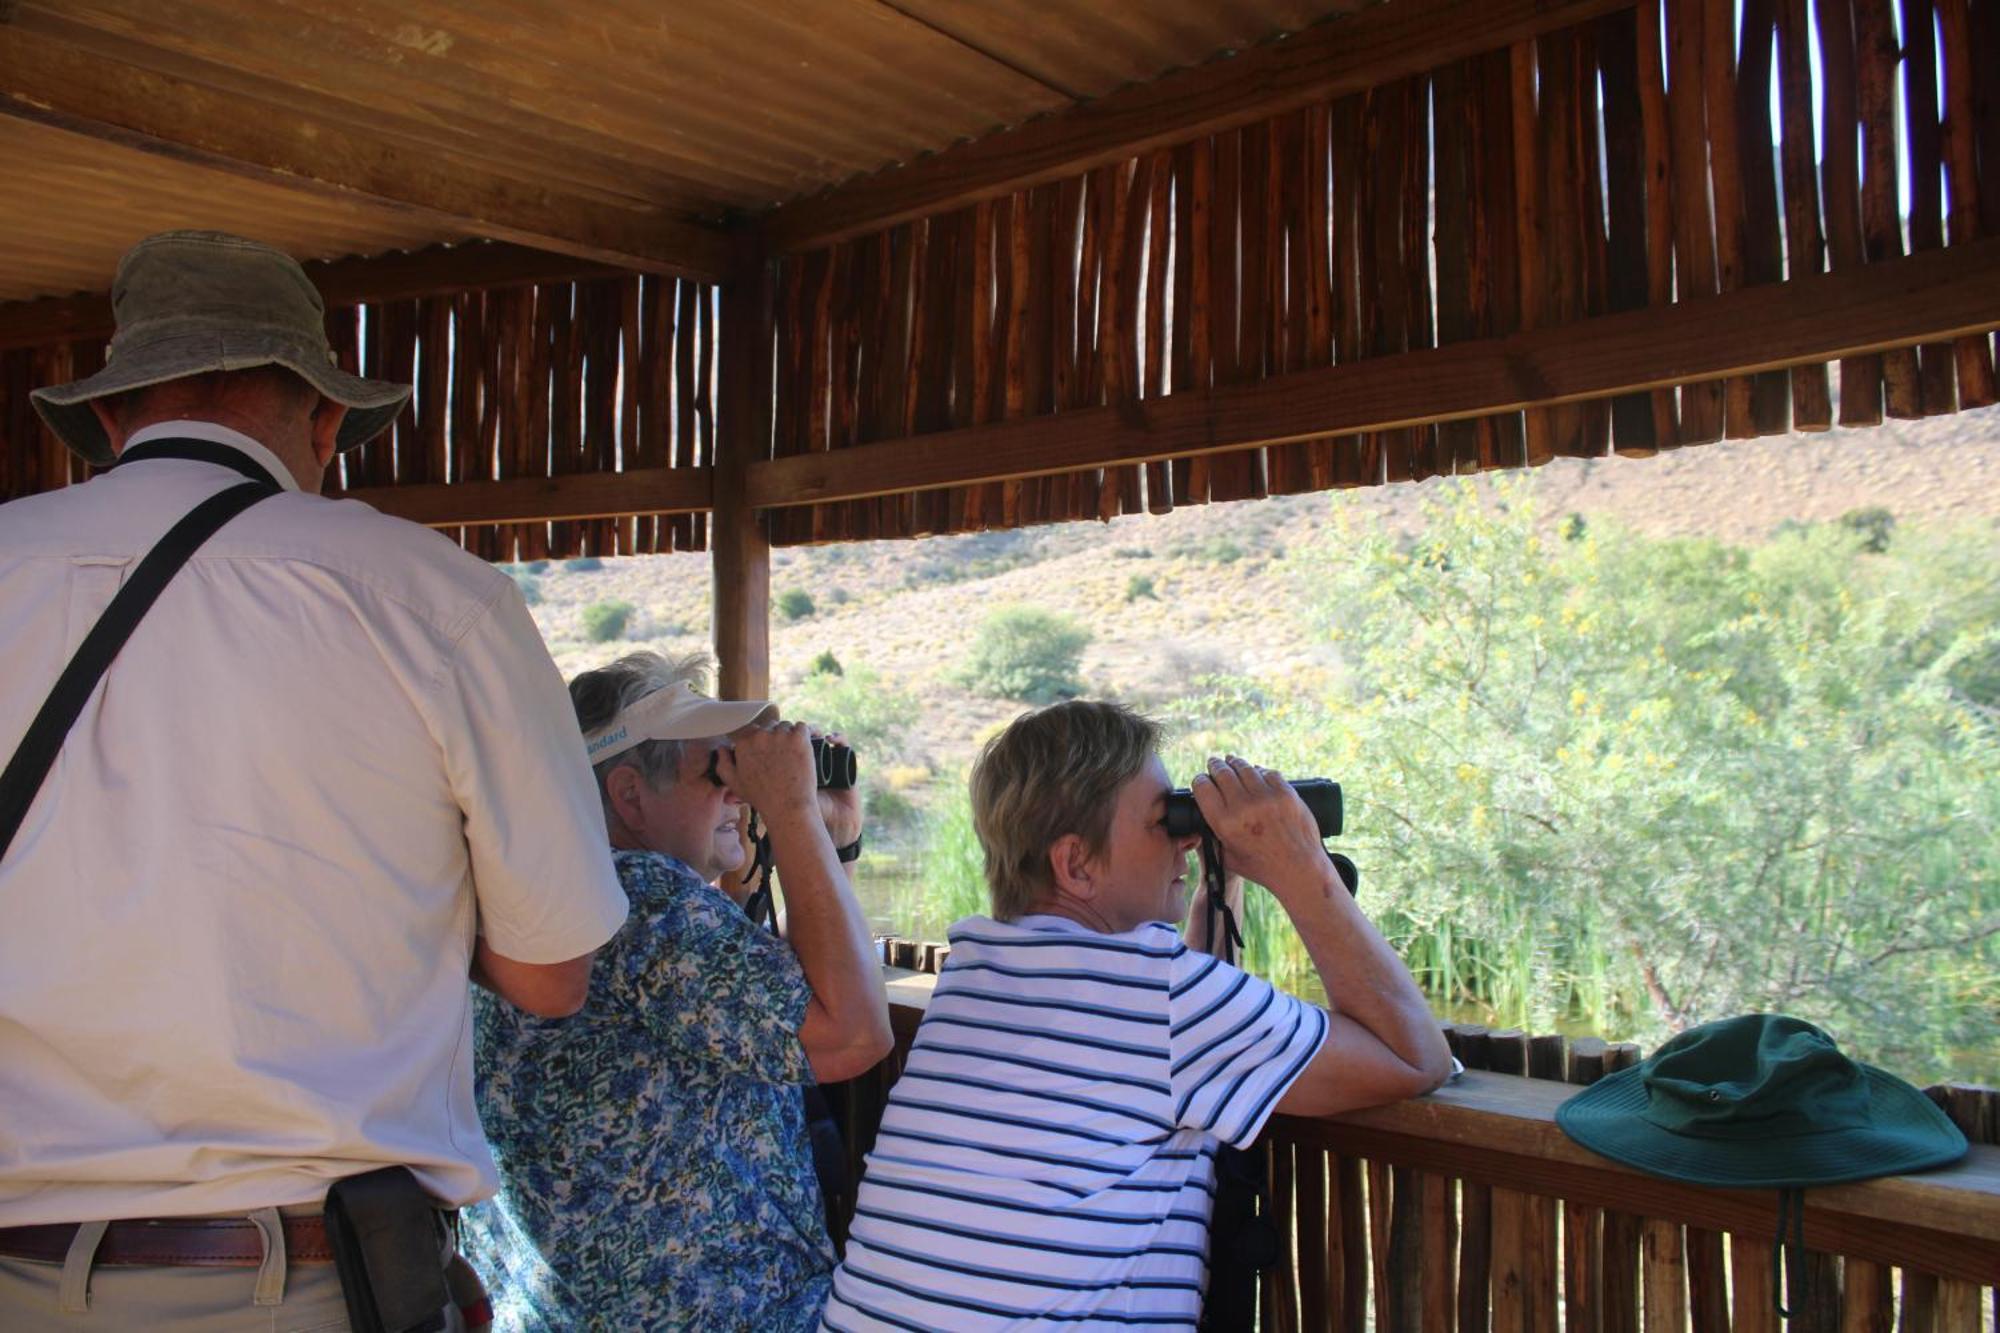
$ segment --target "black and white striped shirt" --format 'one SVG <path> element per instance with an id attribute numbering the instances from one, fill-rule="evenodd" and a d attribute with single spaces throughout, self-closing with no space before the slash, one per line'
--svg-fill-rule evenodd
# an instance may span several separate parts
<path id="1" fill-rule="evenodd" d="M 1205 1278 L 1216 1146 L 1249 1142 L 1326 1037 L 1327 1013 L 1206 954 L 1188 949 L 1170 927 L 1156 922 L 1122 934 L 1103 934 L 1061 917 L 1029 916 L 1009 925 L 972 917 L 951 929 L 952 950 L 870 1155 L 848 1248 L 823 1320 L 836 1333 L 881 1329 L 1192 1329 L 1198 1320 Z"/>

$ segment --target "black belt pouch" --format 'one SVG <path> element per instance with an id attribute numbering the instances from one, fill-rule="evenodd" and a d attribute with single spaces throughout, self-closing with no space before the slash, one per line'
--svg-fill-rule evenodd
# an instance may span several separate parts
<path id="1" fill-rule="evenodd" d="M 325 1205 L 325 1224 L 351 1325 L 355 1333 L 432 1333 L 445 1327 L 444 1311 L 450 1302 L 440 1253 L 441 1233 L 436 1206 L 407 1168 L 398 1165 L 344 1178 L 330 1188 Z"/>

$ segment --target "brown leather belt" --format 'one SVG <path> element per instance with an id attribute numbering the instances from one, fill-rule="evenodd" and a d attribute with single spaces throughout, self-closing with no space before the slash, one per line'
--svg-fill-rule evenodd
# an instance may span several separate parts
<path id="1" fill-rule="evenodd" d="M 96 1265 L 152 1266 L 259 1266 L 265 1253 L 262 1234 L 252 1221 L 238 1218 L 169 1218 L 111 1221 L 95 1254 Z M 62 1264 L 79 1227 L 75 1224 L 48 1224 L 0 1228 L 0 1255 Z M 333 1259 L 321 1216 L 282 1216 L 286 1253 L 290 1262 L 327 1263 Z"/>

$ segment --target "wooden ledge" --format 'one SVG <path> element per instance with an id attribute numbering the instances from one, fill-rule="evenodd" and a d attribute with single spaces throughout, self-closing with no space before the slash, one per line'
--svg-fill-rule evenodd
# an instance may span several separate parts
<path id="1" fill-rule="evenodd" d="M 1768 1239 L 1776 1237 L 1777 1191 L 1715 1189 L 1672 1182 L 1635 1171 L 1578 1146 L 1554 1124 L 1555 1109 L 1580 1089 L 1569 1084 L 1475 1071 L 1429 1096 L 1394 1105 L 1325 1118 L 1275 1117 L 1265 1134 L 1268 1140 L 1290 1141 L 1502 1188 L 1648 1217 Z M 2000 1284 L 2000 1147 L 1975 1146 L 1959 1164 L 1933 1172 L 1807 1190 L 1804 1233 L 1808 1247 L 1989 1285 Z M 921 974 L 886 968 L 893 1027 L 901 1040 L 913 1035 L 937 979 Z"/>

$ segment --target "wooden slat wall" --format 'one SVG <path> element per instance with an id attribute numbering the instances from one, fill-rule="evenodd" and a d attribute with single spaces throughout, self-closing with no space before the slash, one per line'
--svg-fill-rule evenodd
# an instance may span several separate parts
<path id="1" fill-rule="evenodd" d="M 1280 1263 L 1258 1283 L 1258 1327 L 1282 1331 L 1381 1329 L 1423 1333 L 1536 1330 L 1569 1333 L 1773 1333 L 1787 1326 L 1772 1306 L 1772 1244 L 1768 1237 L 1702 1227 L 1637 1211 L 1650 1201 L 1643 1189 L 1620 1190 L 1591 1204 L 1570 1200 L 1537 1176 L 1512 1189 L 1449 1173 L 1424 1159 L 1382 1160 L 1341 1153 L 1322 1121 L 1275 1116 L 1258 1140 L 1281 1242 Z M 1822 1333 L 1851 1329 L 1979 1330 L 2000 1314 L 2000 1288 L 1855 1257 L 1808 1251 L 1809 1302 L 1788 1327 Z M 1446 1038 L 1466 1068 L 1583 1086 L 1638 1062 L 1636 1045 L 1447 1023 Z M 829 1090 L 845 1130 L 850 1169 L 858 1181 L 892 1086 L 902 1070 L 929 991 L 899 994 L 891 987 L 897 1046 L 874 1071 Z M 1924 1090 L 1976 1145 L 2000 1144 L 2000 1090 L 1946 1084 Z M 936 975 L 950 947 L 892 938 L 883 943 L 883 959 L 891 967 Z M 843 1239 L 854 1201 L 852 1189 L 829 1206 L 836 1236 Z M 1229 1263 L 1227 1246 L 1217 1248 L 1213 1264 Z"/>
<path id="2" fill-rule="evenodd" d="M 711 389 L 716 332 L 715 287 L 683 280 L 631 275 L 334 308 L 327 315 L 328 334 L 343 368 L 414 384 L 412 403 L 388 432 L 343 457 L 328 479 L 328 489 L 468 482 L 707 465 L 712 459 L 716 426 Z M 0 352 L 0 500 L 82 480 L 85 471 L 40 423 L 29 400 L 29 389 L 89 373 L 103 362 L 102 340 Z M 446 530 L 469 550 L 492 561 L 706 549 L 706 515 L 640 515 L 617 518 L 481 525 Z"/>
<path id="3" fill-rule="evenodd" d="M 1441 1333 L 1485 1328 L 1618 1333 L 1723 1333 L 1727 1330 L 1777 1330 L 1782 1324 L 1772 1305 L 1770 1241 L 1455 1179 L 1403 1165 L 1339 1156 L 1312 1139 L 1293 1136 L 1280 1116 L 1260 1140 L 1275 1179 L 1290 1184 L 1290 1198 L 1279 1212 L 1292 1218 L 1284 1260 L 1262 1285 L 1263 1318 L 1280 1328 L 1359 1329 L 1371 1293 L 1377 1328 Z M 1809 1258 L 1811 1309 L 1791 1324 L 1800 1328 L 1981 1328 L 1982 1311 L 2000 1311 L 2000 1289 L 1815 1251 Z M 1629 1044 L 1446 1025 L 1453 1051 L 1468 1067 L 1584 1085 L 1637 1061 L 1638 1049 Z M 1942 1085 L 1925 1090 L 1977 1145 L 2000 1142 L 2000 1091 Z"/>
<path id="4" fill-rule="evenodd" d="M 1646 0 L 1629 10 L 1382 87 L 778 263 L 778 457 L 1207 388 L 1717 294 L 1970 240 L 2000 230 L 2000 111 L 1974 71 L 1993 67 L 2000 4 L 1986 0 Z M 1848 359 L 1833 394 L 1827 366 L 1808 366 L 1589 403 L 1204 457 L 777 511 L 772 536 L 780 544 L 974 530 L 1540 463 L 1561 455 L 1637 454 L 1715 440 L 1935 413 L 1996 402 L 1991 337 Z M 1897 175 L 1913 173 L 1907 234 L 1897 215 Z M 1810 142 L 1817 116 L 1826 123 L 1823 159 Z M 1909 87 L 1909 113 L 1895 109 L 1898 83 Z M 1806 43 L 1821 36 L 1819 81 Z"/>

